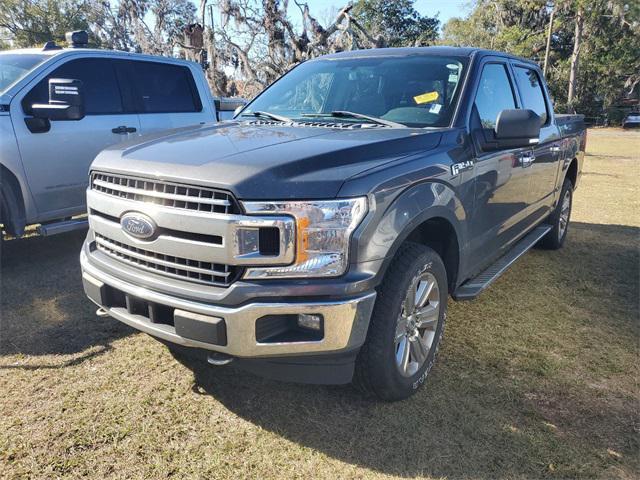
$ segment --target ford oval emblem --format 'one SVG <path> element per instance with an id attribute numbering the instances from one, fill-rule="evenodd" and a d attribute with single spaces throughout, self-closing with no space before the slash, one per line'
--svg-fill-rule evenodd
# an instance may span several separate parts
<path id="1" fill-rule="evenodd" d="M 156 233 L 157 227 L 154 221 L 149 217 L 141 213 L 131 212 L 122 216 L 120 221 L 122 229 L 128 234 L 139 239 L 151 239 Z"/>

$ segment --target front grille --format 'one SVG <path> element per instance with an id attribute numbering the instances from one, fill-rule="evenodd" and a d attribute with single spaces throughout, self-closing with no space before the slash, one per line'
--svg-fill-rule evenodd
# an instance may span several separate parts
<path id="1" fill-rule="evenodd" d="M 227 286 L 237 279 L 240 272 L 238 267 L 166 255 L 131 246 L 108 238 L 96 233 L 95 237 L 97 249 L 109 256 L 122 262 L 145 270 L 180 279 L 208 285 Z"/>
<path id="2" fill-rule="evenodd" d="M 220 190 L 210 188 L 193 186 L 176 183 L 98 172 L 93 172 L 91 178 L 91 189 L 109 195 L 130 200 L 156 204 L 164 206 L 201 212 L 224 213 L 222 214 L 234 213 L 238 211 L 232 196 L 228 193 Z"/>

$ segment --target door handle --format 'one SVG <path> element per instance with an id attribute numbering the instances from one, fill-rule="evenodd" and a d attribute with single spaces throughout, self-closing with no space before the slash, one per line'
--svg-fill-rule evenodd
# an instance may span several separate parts
<path id="1" fill-rule="evenodd" d="M 137 130 L 135 127 L 119 126 L 112 129 L 112 133 L 117 134 L 135 133 Z"/>
<path id="2" fill-rule="evenodd" d="M 522 154 L 520 158 L 522 163 L 522 167 L 525 168 L 530 166 L 535 160 L 535 156 L 532 151 L 528 153 Z"/>

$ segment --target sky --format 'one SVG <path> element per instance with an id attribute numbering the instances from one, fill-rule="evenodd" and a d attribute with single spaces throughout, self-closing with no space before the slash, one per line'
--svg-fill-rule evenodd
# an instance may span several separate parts
<path id="1" fill-rule="evenodd" d="M 456 16 L 464 16 L 469 10 L 468 5 L 470 0 L 416 0 L 414 6 L 421 15 L 434 16 L 439 13 L 438 17 L 441 22 L 441 27 L 449 19 Z M 341 8 L 347 4 L 349 0 L 306 0 L 309 6 L 311 13 L 320 21 L 323 26 L 326 26 L 330 12 Z M 289 3 L 289 14 L 292 21 L 299 25 L 302 17 L 299 10 L 291 0 Z M 200 0 L 193 0 L 197 7 Z"/>
<path id="2" fill-rule="evenodd" d="M 414 6 L 421 15 L 434 16 L 439 12 L 439 18 L 442 26 L 450 18 L 458 16 L 464 16 L 468 11 L 469 0 L 416 0 Z M 323 12 L 328 12 L 332 10 L 341 8 L 348 3 L 348 0 L 306 0 L 312 14 L 317 15 L 324 20 Z M 298 10 L 292 2 L 290 2 L 289 9 L 291 17 L 293 21 L 299 21 L 300 15 Z"/>

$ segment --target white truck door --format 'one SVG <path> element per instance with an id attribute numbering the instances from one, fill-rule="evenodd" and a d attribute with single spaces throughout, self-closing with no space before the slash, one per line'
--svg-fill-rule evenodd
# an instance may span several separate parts
<path id="1" fill-rule="evenodd" d="M 129 70 L 127 76 L 132 82 L 132 88 L 138 108 L 141 128 L 143 134 L 169 129 L 212 122 L 217 121 L 207 92 L 201 92 L 190 68 L 186 65 L 140 60 L 123 62 Z"/>
<path id="2" fill-rule="evenodd" d="M 114 67 L 114 60 L 107 58 L 77 58 L 70 60 L 51 71 L 29 88 L 25 88 L 16 98 L 16 106 L 11 109 L 13 123 L 27 179 L 38 209 L 39 221 L 82 213 L 85 211 L 85 191 L 88 185 L 88 173 L 90 165 L 97 154 L 107 146 L 132 138 L 140 129 L 139 119 L 132 105 L 125 105 Z M 84 83 L 86 117 L 78 121 L 51 121 L 48 131 L 32 132 L 24 120 L 30 116 L 30 106 L 36 103 L 48 103 L 48 78 L 78 79 Z"/>

